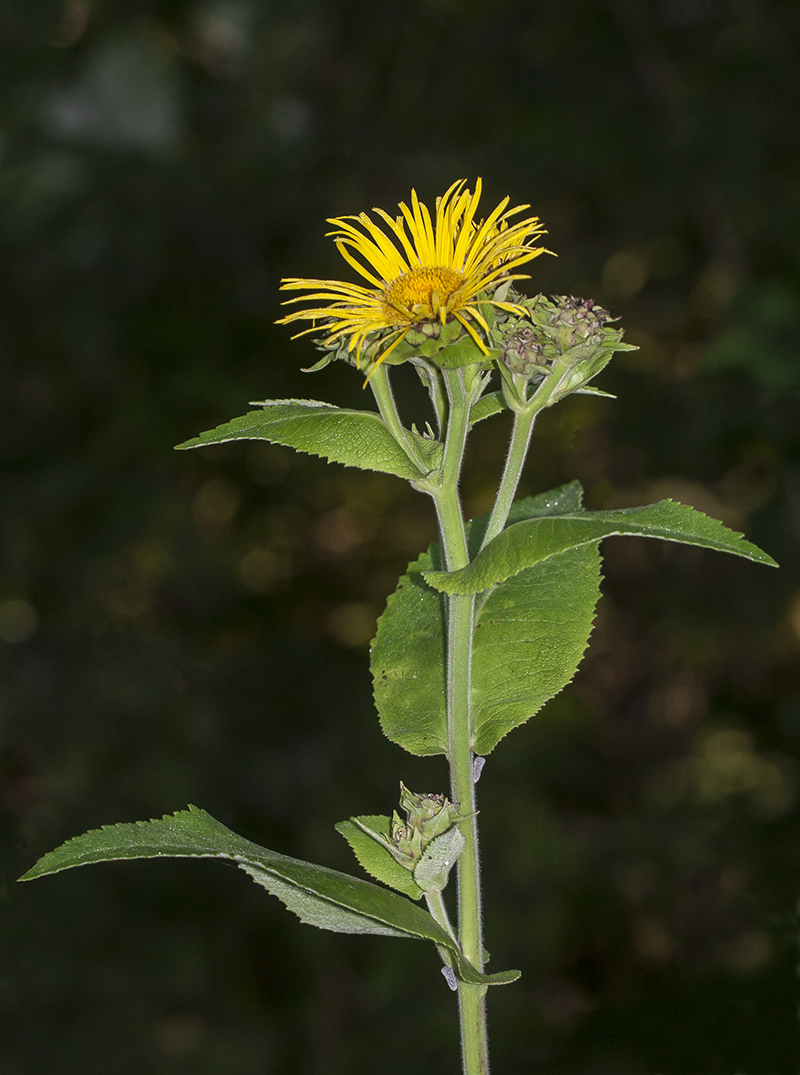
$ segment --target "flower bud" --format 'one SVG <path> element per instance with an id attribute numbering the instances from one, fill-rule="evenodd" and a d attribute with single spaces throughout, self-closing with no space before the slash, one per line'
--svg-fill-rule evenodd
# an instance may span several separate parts
<path id="1" fill-rule="evenodd" d="M 622 330 L 613 328 L 611 314 L 592 299 L 583 299 L 572 296 L 538 296 L 528 299 L 511 292 L 510 298 L 525 309 L 528 320 L 514 316 L 506 318 L 498 324 L 497 335 L 502 344 L 502 367 L 515 377 L 521 377 L 531 384 L 542 405 L 549 406 L 571 392 L 587 390 L 583 387 L 602 370 L 616 351 L 636 349 L 631 345 L 622 342 Z M 519 396 L 520 386 L 513 390 Z M 522 406 L 528 397 L 523 394 Z"/>
<path id="2" fill-rule="evenodd" d="M 413 870 L 423 855 L 423 841 L 421 833 L 410 824 L 403 823 L 396 811 L 393 814 L 391 834 L 392 854 L 398 863 L 408 869 Z"/>
<path id="3" fill-rule="evenodd" d="M 529 315 L 543 337 L 554 345 L 561 354 L 578 347 L 588 350 L 603 343 L 606 338 L 606 324 L 612 320 L 608 311 L 597 305 L 593 299 L 582 299 L 571 296 L 553 296 L 548 299 L 541 295 L 533 299 L 529 307 Z M 622 334 L 611 330 L 616 339 Z"/>
<path id="4" fill-rule="evenodd" d="M 502 360 L 504 364 L 511 373 L 531 379 L 537 374 L 542 374 L 548 371 L 549 367 L 546 359 L 545 346 L 540 342 L 535 330 L 529 326 L 518 327 L 514 325 L 515 330 L 504 336 L 504 344 L 502 350 Z"/>
<path id="5" fill-rule="evenodd" d="M 410 791 L 401 783 L 401 806 L 406 812 L 409 825 L 420 832 L 424 846 L 452 827 L 460 818 L 457 805 L 453 804 L 442 794 L 424 794 L 418 795 Z"/>

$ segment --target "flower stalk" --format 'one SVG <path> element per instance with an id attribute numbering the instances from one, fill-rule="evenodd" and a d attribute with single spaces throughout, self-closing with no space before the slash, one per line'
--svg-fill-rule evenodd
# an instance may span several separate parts
<path id="1" fill-rule="evenodd" d="M 482 915 L 477 813 L 473 767 L 471 708 L 471 666 L 472 660 L 474 600 L 472 596 L 446 596 L 446 690 L 448 745 L 447 755 L 450 768 L 452 799 L 467 816 L 460 826 L 466 844 L 457 866 L 458 916 L 458 938 L 464 955 L 479 970 L 483 969 Z M 448 392 L 450 419 L 448 423 L 440 491 L 434 496 L 445 564 L 451 572 L 467 565 L 469 558 L 459 492 L 459 481 L 473 397 L 465 385 L 465 370 L 447 370 L 445 375 Z M 459 981 L 458 987 L 463 1069 L 465 1075 L 481 1075 L 488 1071 L 488 1038 L 485 1007 L 485 987 Z"/>

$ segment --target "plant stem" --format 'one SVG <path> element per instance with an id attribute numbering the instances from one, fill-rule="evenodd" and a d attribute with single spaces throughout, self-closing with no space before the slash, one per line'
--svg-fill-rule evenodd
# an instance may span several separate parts
<path id="1" fill-rule="evenodd" d="M 473 764 L 471 716 L 471 672 L 474 600 L 472 596 L 451 595 L 446 597 L 447 639 L 447 681 L 448 759 L 450 763 L 452 800 L 471 815 L 459 826 L 467 843 L 457 865 L 458 911 L 458 937 L 464 955 L 479 970 L 483 970 L 483 952 L 480 887 L 480 871 Z M 448 570 L 457 570 L 469 562 L 464 523 L 459 497 L 458 486 L 473 394 L 465 384 L 464 370 L 446 370 L 444 374 L 450 405 L 440 488 L 434 493 L 445 563 Z M 463 1067 L 463 1075 L 485 1075 L 488 1071 L 488 1041 L 484 1000 L 486 988 L 459 981 L 458 985 Z"/>
<path id="2" fill-rule="evenodd" d="M 426 893 L 425 898 L 428 908 L 432 916 L 446 931 L 455 941 L 457 938 L 448 915 L 442 894 L 440 891 Z"/>
<path id="3" fill-rule="evenodd" d="M 442 371 L 432 363 L 421 357 L 412 360 L 423 384 L 427 388 L 436 419 L 438 436 L 441 438 L 445 429 L 448 411 L 448 401 L 444 386 Z"/>
<path id="4" fill-rule="evenodd" d="M 428 469 L 418 452 L 401 421 L 399 416 L 389 380 L 388 369 L 382 365 L 373 369 L 369 382 L 383 421 L 398 443 L 404 450 L 411 461 L 420 471 L 424 475 Z"/>
<path id="5" fill-rule="evenodd" d="M 485 547 L 504 527 L 516 493 L 538 410 L 515 412 L 513 429 L 504 470 L 486 532 L 482 540 L 481 549 Z"/>

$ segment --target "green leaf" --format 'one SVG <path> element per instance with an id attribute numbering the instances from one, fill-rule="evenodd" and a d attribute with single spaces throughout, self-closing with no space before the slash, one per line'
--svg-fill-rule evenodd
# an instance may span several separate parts
<path id="1" fill-rule="evenodd" d="M 482 351 L 469 334 L 464 334 L 461 338 L 447 345 L 438 355 L 436 361 L 441 368 L 453 369 L 476 364 L 487 365 L 501 356 L 501 351 L 496 348 L 487 348 L 486 352 Z"/>
<path id="2" fill-rule="evenodd" d="M 237 440 L 263 440 L 284 445 L 349 466 L 391 474 L 415 481 L 424 473 L 412 462 L 375 412 L 342 409 L 326 403 L 310 400 L 276 400 L 262 402 L 262 410 L 252 412 L 219 426 L 177 446 L 179 450 L 200 447 Z M 408 430 L 407 435 L 432 471 L 440 462 L 442 445 Z"/>
<path id="3" fill-rule="evenodd" d="M 238 836 L 204 811 L 191 805 L 187 810 L 152 821 L 106 826 L 72 839 L 40 859 L 20 880 L 30 880 L 77 866 L 106 861 L 125 859 L 176 857 L 211 857 L 231 860 L 280 899 L 305 922 L 337 932 L 364 933 L 425 939 L 452 951 L 459 977 L 477 984 L 505 984 L 519 976 L 519 972 L 511 971 L 489 976 L 482 974 L 463 957 L 456 942 L 425 910 L 401 896 L 358 878 L 273 852 Z"/>
<path id="4" fill-rule="evenodd" d="M 768 565 L 777 566 L 772 558 L 718 521 L 682 504 L 667 499 L 656 504 L 635 508 L 596 512 L 579 512 L 518 522 L 503 531 L 466 567 L 457 572 L 425 571 L 424 578 L 433 586 L 444 593 L 463 594 L 479 593 L 548 558 L 585 544 L 593 544 L 611 535 L 635 535 L 681 542 L 731 553 Z"/>
<path id="5" fill-rule="evenodd" d="M 507 406 L 502 392 L 498 391 L 484 395 L 471 406 L 469 418 L 470 424 L 472 426 L 483 420 L 507 409 Z"/>
<path id="6" fill-rule="evenodd" d="M 302 923 L 330 931 L 354 934 L 368 934 L 397 937 L 406 937 L 419 934 L 382 922 L 381 918 L 355 911 L 338 901 L 308 890 L 302 886 L 285 880 L 278 874 L 253 863 L 244 863 L 240 866 L 254 880 L 282 902 L 288 910 L 296 914 Z"/>
<path id="7" fill-rule="evenodd" d="M 360 827 L 358 821 L 389 840 L 391 833 L 391 818 L 383 815 L 369 815 L 342 821 L 334 827 L 347 841 L 364 870 L 374 878 L 416 900 L 421 898 L 423 891 L 415 882 L 412 873 L 397 862 L 387 850 Z"/>
<path id="8" fill-rule="evenodd" d="M 456 826 L 432 840 L 414 870 L 414 878 L 424 893 L 440 892 L 446 887 L 451 869 L 463 852 L 466 845 L 465 837 Z"/>
<path id="9" fill-rule="evenodd" d="M 444 605 L 441 596 L 426 583 L 423 573 L 441 566 L 439 547 L 433 544 L 430 550 L 408 567 L 378 622 L 377 634 L 372 646 L 371 661 L 375 700 L 383 732 L 393 742 L 415 755 L 422 756 L 447 753 L 447 725 L 445 691 L 445 648 Z M 512 507 L 508 522 L 580 510 L 583 493 L 579 482 L 573 482 L 556 489 L 516 502 Z M 485 632 L 489 645 L 486 662 L 480 657 L 481 631 L 476 631 L 475 668 L 482 669 L 486 664 L 491 674 L 491 661 L 498 657 L 492 632 Z M 478 547 L 489 519 L 488 514 L 469 524 L 468 537 L 471 550 Z M 538 687 L 535 694 L 536 701 L 516 722 L 526 719 L 547 700 Z M 484 692 L 487 698 L 501 685 L 490 676 Z M 563 687 L 574 672 L 574 667 L 565 680 L 552 690 L 551 696 Z M 484 609 L 488 617 L 494 616 L 494 605 Z M 506 683 L 502 697 L 506 698 L 510 689 Z M 509 652 L 502 655 L 503 660 L 514 655 Z M 527 608 L 526 599 L 521 597 L 523 608 Z M 581 644 L 576 641 L 571 652 Z M 481 714 L 475 711 L 476 722 Z"/>
<path id="10" fill-rule="evenodd" d="M 599 556 L 596 543 L 570 550 L 526 570 L 496 588 L 476 610 L 473 658 L 473 695 L 474 751 L 487 755 L 511 729 L 522 724 L 571 681 L 587 645 L 599 596 Z M 379 621 L 371 658 L 375 699 L 384 735 L 414 755 L 447 753 L 447 723 L 445 699 L 445 642 L 442 597 L 426 585 L 420 574 L 433 564 L 430 552 L 411 565 Z M 575 496 L 575 487 L 566 487 L 563 496 Z"/>
<path id="11" fill-rule="evenodd" d="M 586 385 L 583 387 L 575 390 L 574 394 L 581 394 L 594 396 L 616 400 L 618 397 L 610 393 L 598 389 L 592 385 Z M 633 349 L 631 348 L 625 347 L 620 349 Z"/>
<path id="12" fill-rule="evenodd" d="M 512 505 L 506 523 L 506 528 L 514 523 L 533 518 L 555 516 L 582 511 L 583 490 L 579 481 L 573 481 L 552 490 L 516 501 Z M 482 519 L 475 522 L 480 523 Z"/>
<path id="13" fill-rule="evenodd" d="M 377 633 L 371 649 L 371 665 L 375 700 L 383 732 L 388 739 L 415 755 L 423 756 L 445 753 L 447 748 L 447 727 L 445 701 L 445 656 L 444 609 L 442 597 L 425 582 L 422 572 L 439 566 L 438 545 L 409 565 L 408 571 L 400 580 L 378 622 Z"/>
<path id="14" fill-rule="evenodd" d="M 588 643 L 599 593 L 599 540 L 612 533 L 642 533 L 698 542 L 770 563 L 770 558 L 716 521 L 673 502 L 620 512 L 589 513 L 581 510 L 582 489 L 576 481 L 512 505 L 507 528 L 473 562 L 479 568 L 493 562 L 488 554 L 504 540 L 518 557 L 504 581 L 493 580 L 494 589 L 477 605 L 473 662 L 473 747 L 478 754 L 488 754 L 505 734 L 531 717 L 572 679 Z M 426 579 L 458 579 L 471 569 L 449 575 L 440 571 L 439 547 L 435 546 L 407 569 L 380 620 L 371 658 L 375 698 L 385 736 L 415 755 L 447 753 L 444 602 L 426 583 Z M 489 516 L 469 524 L 470 549 L 478 547 Z M 526 542 L 535 550 L 530 566 L 525 562 Z M 517 548 L 518 534 L 522 534 L 522 553 Z"/>
<path id="15" fill-rule="evenodd" d="M 572 680 L 587 646 L 600 593 L 600 557 L 596 544 L 581 546 L 544 561 L 495 587 L 483 604 L 477 607 L 473 664 L 473 750 L 486 756 L 509 731 L 525 722 Z"/>

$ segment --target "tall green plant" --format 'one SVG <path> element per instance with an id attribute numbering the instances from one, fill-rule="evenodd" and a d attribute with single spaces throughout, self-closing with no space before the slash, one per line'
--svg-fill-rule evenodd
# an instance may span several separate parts
<path id="1" fill-rule="evenodd" d="M 606 394 L 589 385 L 617 351 L 631 349 L 607 312 L 590 300 L 524 295 L 516 290 L 520 267 L 544 252 L 541 222 L 502 201 L 484 220 L 476 217 L 481 190 L 469 191 L 462 180 L 438 199 L 433 216 L 414 194 L 395 219 L 378 209 L 379 224 L 366 214 L 333 220 L 335 241 L 344 258 L 370 285 L 292 278 L 282 285 L 313 304 L 286 314 L 286 324 L 309 319 L 322 353 L 315 371 L 338 359 L 363 370 L 378 410 L 347 410 L 314 400 L 268 400 L 247 414 L 178 446 L 184 449 L 246 439 L 267 440 L 351 466 L 397 475 L 434 501 L 441 539 L 409 566 L 380 619 L 371 654 L 375 701 L 386 737 L 414 755 L 445 754 L 450 768 L 450 794 L 414 793 L 401 784 L 400 814 L 357 816 L 336 825 L 362 866 L 379 884 L 281 855 L 243 839 L 195 806 L 158 820 L 108 826 L 73 839 L 36 862 L 23 881 L 94 862 L 150 856 L 229 858 L 307 923 L 328 930 L 422 939 L 436 947 L 446 981 L 458 993 L 464 1075 L 488 1072 L 487 988 L 515 981 L 518 971 L 486 972 L 483 940 L 476 788 L 485 757 L 512 730 L 525 722 L 572 679 L 586 648 L 599 595 L 601 540 L 612 535 L 637 535 L 699 545 L 774 565 L 770 557 L 715 520 L 670 499 L 641 508 L 586 512 L 578 482 L 515 503 L 514 499 L 537 415 L 572 393 Z M 470 522 L 464 519 L 458 490 L 466 441 L 474 424 L 508 408 L 514 414 L 510 444 L 491 513 Z M 404 426 L 393 396 L 389 369 L 400 362 L 413 365 L 431 398 L 431 422 L 423 432 Z M 457 907 L 453 918 L 443 896 L 456 866 Z"/>

